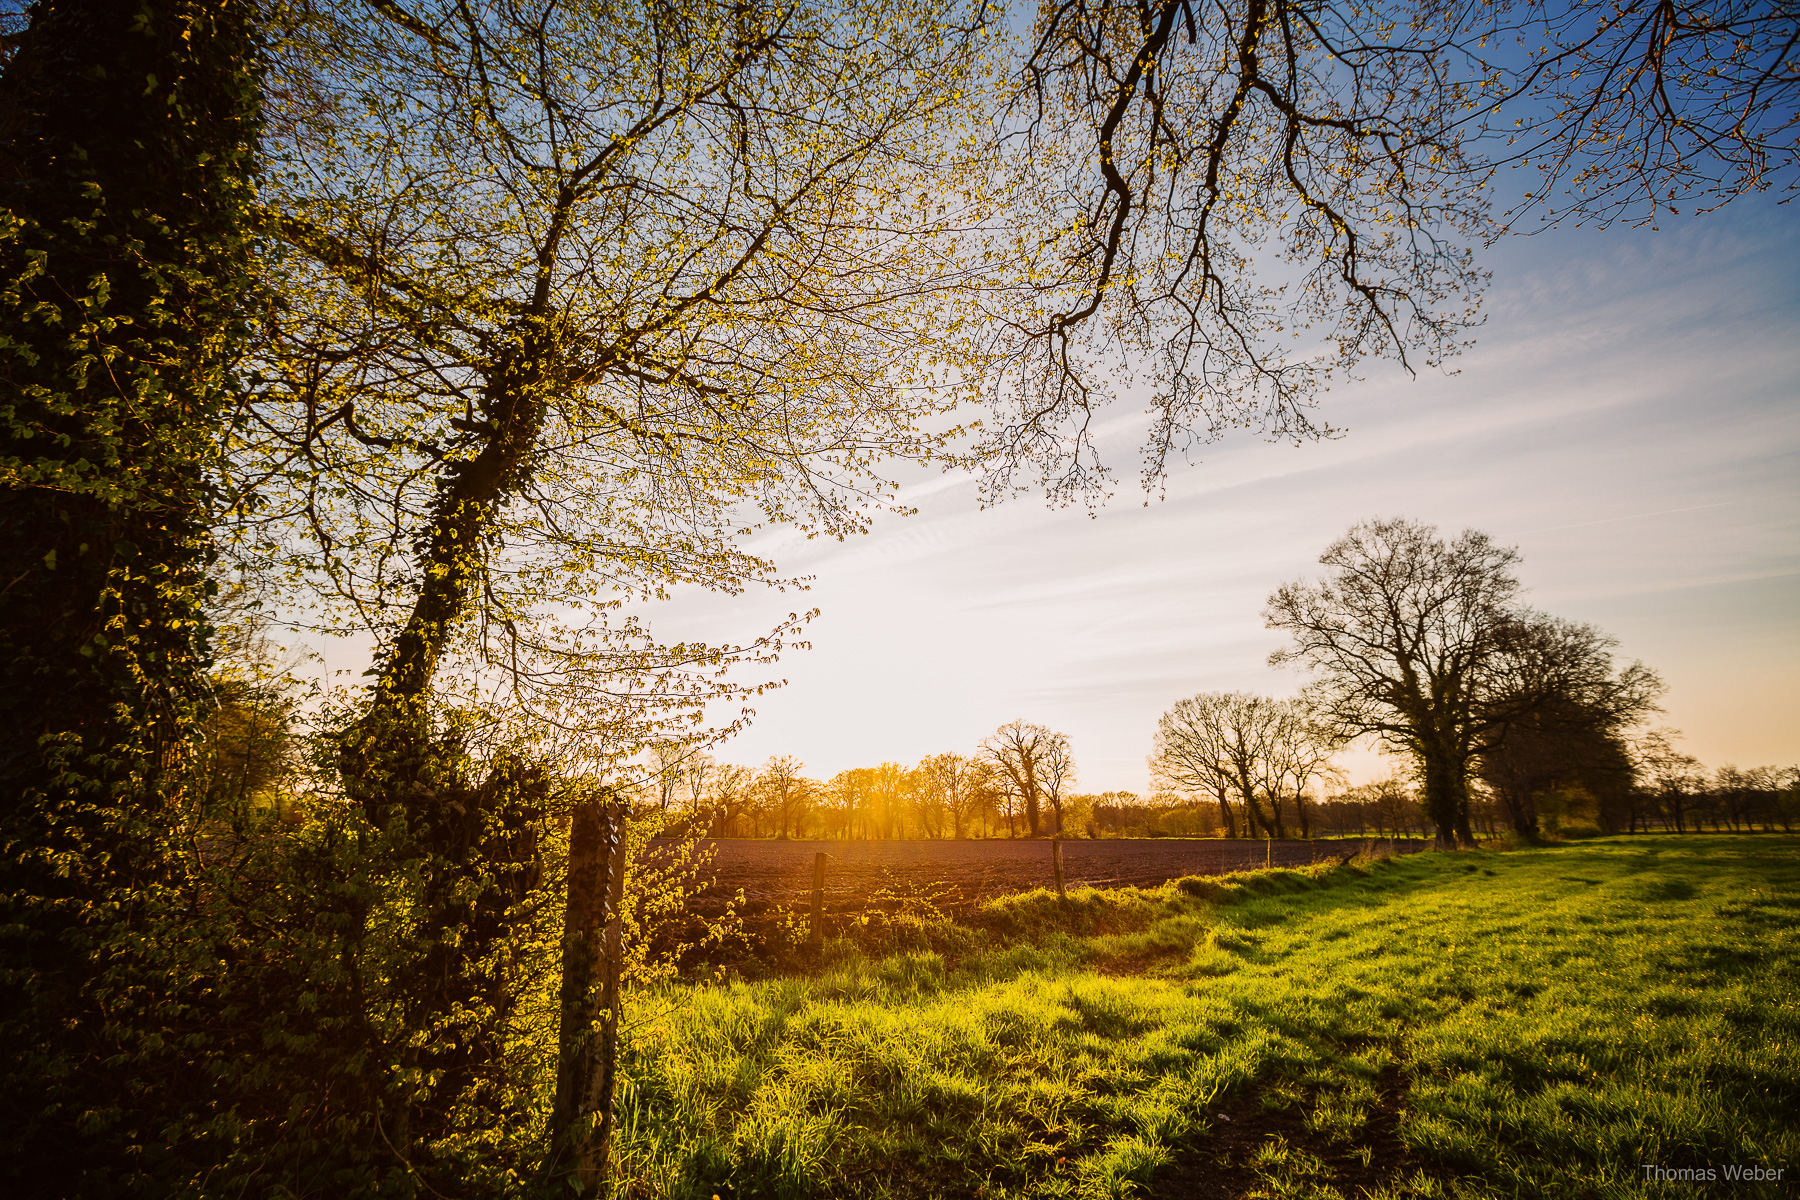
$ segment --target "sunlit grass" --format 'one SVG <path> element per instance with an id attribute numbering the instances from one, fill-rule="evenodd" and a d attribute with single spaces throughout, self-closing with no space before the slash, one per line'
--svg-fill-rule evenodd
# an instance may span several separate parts
<path id="1" fill-rule="evenodd" d="M 874 959 L 839 941 L 810 975 L 646 995 L 638 1000 L 618 1154 L 627 1194 L 685 1196 L 1124 1196 L 1142 1193 L 1159 1171 L 1220 1170 L 1265 1196 L 1660 1194 L 1640 1165 L 1765 1164 L 1800 1174 L 1800 1024 L 1792 982 L 1800 976 L 1800 846 L 1777 837 L 1623 838 L 1510 854 L 1431 855 L 1333 871 L 1278 871 L 1145 891 L 1030 894 L 990 904 L 972 930 L 942 931 L 937 945 Z"/>

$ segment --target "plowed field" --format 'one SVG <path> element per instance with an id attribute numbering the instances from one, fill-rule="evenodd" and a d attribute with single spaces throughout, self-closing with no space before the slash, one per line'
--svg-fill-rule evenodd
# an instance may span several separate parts
<path id="1" fill-rule="evenodd" d="M 998 894 L 1053 886 L 1052 843 L 1042 840 L 924 841 L 807 841 L 720 840 L 700 843 L 701 852 L 713 854 L 711 893 L 726 897 L 740 889 L 752 906 L 798 903 L 809 899 L 815 854 L 826 853 L 825 899 L 829 909 L 859 908 L 879 892 L 941 885 L 949 890 L 945 902 L 970 901 Z M 1373 853 L 1411 853 L 1429 844 L 1418 839 L 1351 841 L 1263 841 L 1212 839 L 1121 839 L 1063 842 L 1066 886 L 1152 886 L 1187 875 L 1209 875 L 1272 866 L 1298 866 L 1336 859 L 1365 849 Z"/>

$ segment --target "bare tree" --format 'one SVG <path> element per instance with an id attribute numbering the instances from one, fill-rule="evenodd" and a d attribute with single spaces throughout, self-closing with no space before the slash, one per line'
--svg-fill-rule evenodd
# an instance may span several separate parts
<path id="1" fill-rule="evenodd" d="M 1329 571 L 1324 581 L 1286 583 L 1269 599 L 1265 622 L 1293 637 L 1294 645 L 1271 656 L 1273 666 L 1296 662 L 1316 672 L 1307 693 L 1328 726 L 1342 739 L 1371 734 L 1417 759 L 1424 788 L 1424 800 L 1441 844 L 1471 844 L 1467 786 L 1471 764 L 1488 736 L 1504 726 L 1511 713 L 1494 705 L 1490 683 L 1501 661 L 1520 586 L 1512 571 L 1520 556 L 1473 529 L 1446 543 L 1431 525 L 1395 519 L 1360 522 L 1319 558 Z"/>
<path id="2" fill-rule="evenodd" d="M 1041 725 L 1015 720 L 999 728 L 982 743 L 981 754 L 996 769 L 1006 791 L 1023 810 L 1031 837 L 1041 836 L 1044 804 L 1051 803 L 1056 820 L 1061 821 L 1061 787 L 1074 777 L 1073 765 L 1066 736 Z"/>
<path id="3" fill-rule="evenodd" d="M 1226 830 L 1234 830 L 1235 822 L 1226 795 L 1235 793 L 1245 810 L 1248 835 L 1255 836 L 1259 830 L 1272 837 L 1285 837 L 1279 807 L 1267 814 L 1261 804 L 1272 742 L 1288 715 L 1286 703 L 1247 693 L 1205 693 L 1179 701 L 1160 718 L 1150 763 L 1154 778 L 1173 791 L 1217 798 Z"/>
<path id="4" fill-rule="evenodd" d="M 1065 791 L 1076 782 L 1076 765 L 1069 751 L 1067 739 L 1058 733 L 1039 760 L 1039 779 L 1042 797 L 1049 808 L 1053 827 L 1050 831 L 1053 835 L 1061 835 L 1065 830 Z"/>
<path id="5" fill-rule="evenodd" d="M 751 768 L 734 764 L 720 764 L 712 775 L 705 803 L 709 830 L 714 837 L 734 836 L 741 832 L 740 824 L 754 803 L 756 775 Z"/>
<path id="6" fill-rule="evenodd" d="M 842 811 L 846 838 L 860 837 L 867 839 L 873 835 L 871 804 L 872 778 L 873 772 L 867 768 L 853 768 L 839 773 L 829 782 Z"/>
<path id="7" fill-rule="evenodd" d="M 954 752 L 929 756 L 919 764 L 918 771 L 928 782 L 950 819 L 953 837 L 957 840 L 965 839 L 967 824 L 982 800 L 982 772 L 976 762 Z"/>
<path id="8" fill-rule="evenodd" d="M 1658 806 L 1665 830 L 1672 824 L 1675 832 L 1687 832 L 1689 817 L 1701 802 L 1707 783 L 1705 772 L 1698 759 L 1675 748 L 1675 739 L 1681 736 L 1679 731 L 1666 728 L 1648 730 L 1633 741 L 1632 748 L 1636 765 Z M 1696 831 L 1701 828 L 1697 818 L 1693 824 Z"/>
<path id="9" fill-rule="evenodd" d="M 1311 828 L 1307 808 L 1307 792 L 1312 785 L 1341 779 L 1341 773 L 1333 766 L 1332 759 L 1341 742 L 1317 719 L 1303 700 L 1294 700 L 1278 705 L 1276 717 L 1266 741 L 1266 752 L 1259 777 L 1261 787 L 1280 825 L 1280 813 L 1284 804 L 1292 802 L 1301 837 L 1311 837 Z"/>
<path id="10" fill-rule="evenodd" d="M 678 742 L 659 740 L 650 745 L 647 751 L 648 756 L 646 786 L 652 801 L 657 807 L 659 815 L 666 820 L 676 806 L 678 796 L 681 790 L 687 761 L 696 752 L 690 747 Z"/>
<path id="11" fill-rule="evenodd" d="M 1403 830 L 1409 831 L 1424 815 L 1411 790 L 1402 778 L 1390 775 L 1382 779 L 1363 786 L 1360 793 L 1374 808 L 1378 821 L 1385 824 L 1396 838 L 1400 837 Z"/>
<path id="12" fill-rule="evenodd" d="M 802 774 L 804 764 L 789 756 L 773 756 L 765 763 L 759 778 L 759 783 L 765 793 L 768 810 L 775 819 L 777 839 L 788 840 L 791 827 L 797 835 L 805 806 L 812 790 Z"/>

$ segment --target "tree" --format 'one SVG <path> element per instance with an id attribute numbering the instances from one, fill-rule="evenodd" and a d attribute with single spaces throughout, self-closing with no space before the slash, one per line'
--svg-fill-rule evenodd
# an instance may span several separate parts
<path id="1" fill-rule="evenodd" d="M 884 762 L 869 770 L 866 780 L 869 817 L 875 837 L 884 840 L 905 838 L 906 820 L 908 806 L 908 785 L 906 768 L 895 762 Z"/>
<path id="2" fill-rule="evenodd" d="M 206 701 L 208 560 L 219 496 L 220 431 L 236 390 L 252 232 L 247 216 L 258 128 L 258 10 L 239 0 L 41 0 L 0 15 L 0 22 L 0 525 L 0 979 L 0 1044 L 0 1172 L 13 1194 L 70 1196 L 177 1190 L 194 1143 L 165 1144 L 164 1123 L 192 1132 L 183 1119 L 213 1103 L 205 1060 L 217 1026 L 206 1017 L 220 958 L 210 955 L 212 909 L 186 888 L 197 865 L 177 838 Z"/>
<path id="3" fill-rule="evenodd" d="M 1050 808 L 1052 835 L 1064 834 L 1067 825 L 1065 810 L 1066 790 L 1076 782 L 1076 767 L 1064 735 L 1056 734 L 1039 757 L 1036 774 L 1043 801 Z"/>
<path id="4" fill-rule="evenodd" d="M 995 769 L 1004 790 L 1023 810 L 1031 837 L 1041 836 L 1043 806 L 1050 802 L 1060 829 L 1062 785 L 1073 780 L 1074 770 L 1066 736 L 1039 725 L 1017 720 L 1000 727 L 982 743 L 981 752 L 985 760 Z"/>
<path id="5" fill-rule="evenodd" d="M 925 837 L 931 840 L 941 840 L 944 833 L 944 823 L 949 811 L 941 781 L 921 763 L 907 772 L 905 786 L 911 800 L 911 811 Z"/>
<path id="6" fill-rule="evenodd" d="M 240 552 L 308 583 L 317 604 L 378 636 L 377 673 L 355 755 L 389 758 L 415 753 L 381 745 L 428 720 L 435 682 L 446 665 L 484 671 L 512 705 L 634 751 L 659 678 L 731 657 L 707 646 L 656 647 L 632 621 L 608 621 L 620 595 L 650 596 L 683 582 L 731 590 L 770 578 L 769 565 L 737 549 L 745 501 L 772 518 L 838 537 L 860 529 L 885 489 L 873 470 L 882 457 L 938 455 L 943 438 L 920 429 L 961 395 L 936 373 L 981 365 L 948 304 L 961 275 L 919 251 L 961 215 L 918 200 L 955 184 L 956 161 L 940 170 L 938 121 L 976 67 L 939 10 L 898 5 L 789 8 L 706 3 L 629 7 L 602 17 L 581 5 L 525 10 L 446 8 L 428 20 L 346 10 L 312 10 L 291 32 L 275 76 L 286 102 L 273 150 L 284 163 L 268 190 L 281 296 L 263 345 L 264 388 L 247 419 L 236 468 L 258 482 Z M 366 801 L 373 814 L 406 788 L 383 783 Z"/>
<path id="7" fill-rule="evenodd" d="M 929 756 L 919 764 L 918 771 L 925 779 L 926 784 L 939 799 L 951 821 L 952 835 L 955 840 L 964 840 L 969 826 L 988 801 L 991 784 L 988 766 L 979 760 L 952 753 Z"/>
<path id="8" fill-rule="evenodd" d="M 758 786 L 764 791 L 768 811 L 774 816 L 777 840 L 788 840 L 790 827 L 798 838 L 812 790 L 810 783 L 801 773 L 804 765 L 790 756 L 771 756 L 758 777 Z"/>
<path id="9" fill-rule="evenodd" d="M 871 796 L 873 771 L 867 768 L 854 768 L 838 773 L 830 782 L 831 789 L 843 814 L 846 838 L 855 838 L 861 829 L 861 836 L 866 839 L 872 836 L 872 811 Z"/>
<path id="10" fill-rule="evenodd" d="M 1283 738 L 1298 729 L 1301 716 L 1292 703 L 1241 693 L 1206 693 L 1181 700 L 1159 719 L 1150 765 L 1155 779 L 1174 791 L 1217 798 L 1223 827 L 1233 836 L 1236 823 L 1226 795 L 1234 791 L 1245 811 L 1248 835 L 1286 836 L 1279 804 L 1274 802 L 1280 791 L 1272 791 L 1273 774 Z M 1272 801 L 1269 811 L 1263 809 L 1264 800 Z M 1283 756 L 1281 770 L 1287 771 L 1287 759 Z"/>
<path id="11" fill-rule="evenodd" d="M 712 774 L 702 810 L 707 814 L 708 829 L 712 837 L 742 836 L 740 824 L 752 799 L 755 774 L 749 767 L 733 764 L 719 764 Z"/>
<path id="12" fill-rule="evenodd" d="M 1296 700 L 1281 706 L 1267 740 L 1260 784 L 1280 827 L 1282 806 L 1291 801 L 1302 838 L 1311 837 L 1311 826 L 1307 808 L 1307 792 L 1312 785 L 1342 778 L 1331 761 L 1340 744 L 1331 732 L 1317 722 L 1305 702 Z"/>
<path id="13" fill-rule="evenodd" d="M 189 791 L 190 814 L 213 828 L 240 822 L 266 800 L 278 813 L 298 771 L 302 743 L 298 718 L 302 697 L 293 671 L 298 655 L 282 651 L 268 636 L 268 619 L 248 604 L 238 589 L 221 589 L 226 593 L 211 604 L 215 658 L 209 677 L 210 700 L 197 736 Z"/>
<path id="14" fill-rule="evenodd" d="M 1379 816 L 1393 831 L 1393 836 L 1398 838 L 1403 830 L 1409 832 L 1416 827 L 1422 828 L 1428 818 L 1415 798 L 1415 793 L 1398 778 L 1390 777 L 1365 786 L 1368 790 L 1365 794 L 1374 805 Z"/>
<path id="15" fill-rule="evenodd" d="M 1272 666 L 1299 662 L 1316 672 L 1307 693 L 1323 719 L 1342 739 L 1371 734 L 1415 758 L 1423 785 L 1424 803 L 1442 845 L 1474 843 L 1467 810 L 1470 766 L 1492 734 L 1535 702 L 1535 696 L 1515 696 L 1511 704 L 1498 704 L 1492 686 L 1504 652 L 1520 585 L 1512 572 L 1519 555 L 1472 529 L 1445 543 L 1430 525 L 1394 519 L 1360 522 L 1320 556 L 1329 573 L 1323 582 L 1285 584 L 1271 596 L 1264 614 L 1267 626 L 1289 633 L 1295 644 L 1270 656 Z"/>
<path id="16" fill-rule="evenodd" d="M 1481 747 L 1478 763 L 1479 775 L 1506 808 L 1516 834 L 1530 843 L 1540 835 L 1537 797 L 1577 787 L 1594 799 L 1602 826 L 1614 829 L 1633 789 L 1634 772 L 1626 737 L 1629 729 L 1653 711 L 1662 683 L 1643 663 L 1633 663 L 1614 674 L 1611 652 L 1617 641 L 1591 625 L 1526 613 L 1514 619 L 1505 632 L 1503 653 L 1494 682 L 1495 699 L 1489 703 L 1507 716 L 1503 724 Z"/>
<path id="17" fill-rule="evenodd" d="M 416 948 L 384 982 L 410 1034 L 344 1047 L 374 1081 L 356 1103 L 430 1185 L 454 1192 L 497 1157 L 474 1157 L 471 1128 L 526 1129 L 493 1098 L 529 1095 L 505 1049 L 527 968 L 516 949 L 542 940 L 527 924 L 554 910 L 516 894 L 548 882 L 542 836 L 581 778 L 612 772 L 652 741 L 683 738 L 707 702 L 754 692 L 721 676 L 733 662 L 769 660 L 803 616 L 746 645 L 660 644 L 620 606 L 686 583 L 732 591 L 774 579 L 771 565 L 740 548 L 759 518 L 845 537 L 892 497 L 880 462 L 951 455 L 944 415 L 984 373 L 983 335 L 956 305 L 967 205 L 981 206 L 986 180 L 940 122 L 985 68 L 953 3 L 776 5 L 705 0 L 689 5 L 289 5 L 269 78 L 273 109 L 262 219 L 269 241 L 256 392 L 235 423 L 230 472 L 245 481 L 232 550 L 246 570 L 289 583 L 286 604 L 319 628 L 372 638 L 371 683 L 339 725 L 336 775 L 370 851 L 358 869 L 374 899 L 336 924 L 349 953 L 400 912 Z M 798 816 L 791 787 L 777 808 L 783 834 Z"/>
<path id="18" fill-rule="evenodd" d="M 648 776 L 645 783 L 657 808 L 660 818 L 666 822 L 677 803 L 677 798 L 686 779 L 686 768 L 689 758 L 696 752 L 676 742 L 659 741 L 651 743 L 648 749 L 649 758 L 645 766 Z"/>
<path id="19" fill-rule="evenodd" d="M 1031 460 L 1060 492 L 1103 490 L 1107 475 L 1094 446 L 1097 410 L 1144 365 L 1152 419 L 1143 459 L 1147 486 L 1191 443 L 1244 427 L 1299 440 L 1329 431 L 1310 411 L 1330 376 L 1376 356 L 1426 364 L 1458 352 L 1484 283 L 1468 247 L 1531 221 L 1648 221 L 1684 202 L 1710 208 L 1794 177 L 1797 75 L 1792 9 L 1769 0 L 1548 4 L 1401 0 L 1339 8 L 1289 0 L 1061 0 L 1038 9 L 1009 112 L 1028 148 L 1023 203 L 1040 238 L 1032 262 L 1035 303 L 1019 315 L 1016 406 L 990 420 L 990 446 L 1010 461 Z M 1542 182 L 1497 219 L 1488 204 L 1497 167 L 1537 167 Z"/>
<path id="20" fill-rule="evenodd" d="M 1657 805 L 1666 831 L 1672 824 L 1675 832 L 1687 832 L 1688 817 L 1699 805 L 1707 784 L 1704 770 L 1697 759 L 1676 749 L 1674 741 L 1680 735 L 1679 731 L 1666 728 L 1648 730 L 1633 741 L 1632 750 L 1636 766 Z M 1694 828 L 1697 833 L 1701 826 L 1696 818 Z"/>

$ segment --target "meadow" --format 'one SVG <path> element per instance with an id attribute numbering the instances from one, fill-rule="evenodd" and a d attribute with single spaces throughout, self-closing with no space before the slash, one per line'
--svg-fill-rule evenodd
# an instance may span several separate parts
<path id="1" fill-rule="evenodd" d="M 1800 842 L 1781 835 L 1602 838 L 1539 849 L 1453 853 L 1175 881 L 1160 888 L 1028 893 L 995 899 L 956 923 L 929 912 L 882 914 L 767 977 L 640 992 L 630 1012 L 616 1160 L 621 1195 L 688 1197 L 1421 1197 L 1690 1195 L 1694 1184 L 1646 1178 L 1648 1171 L 1783 1171 L 1782 1180 L 1736 1186 L 1735 1195 L 1792 1195 L 1800 1168 Z"/>

